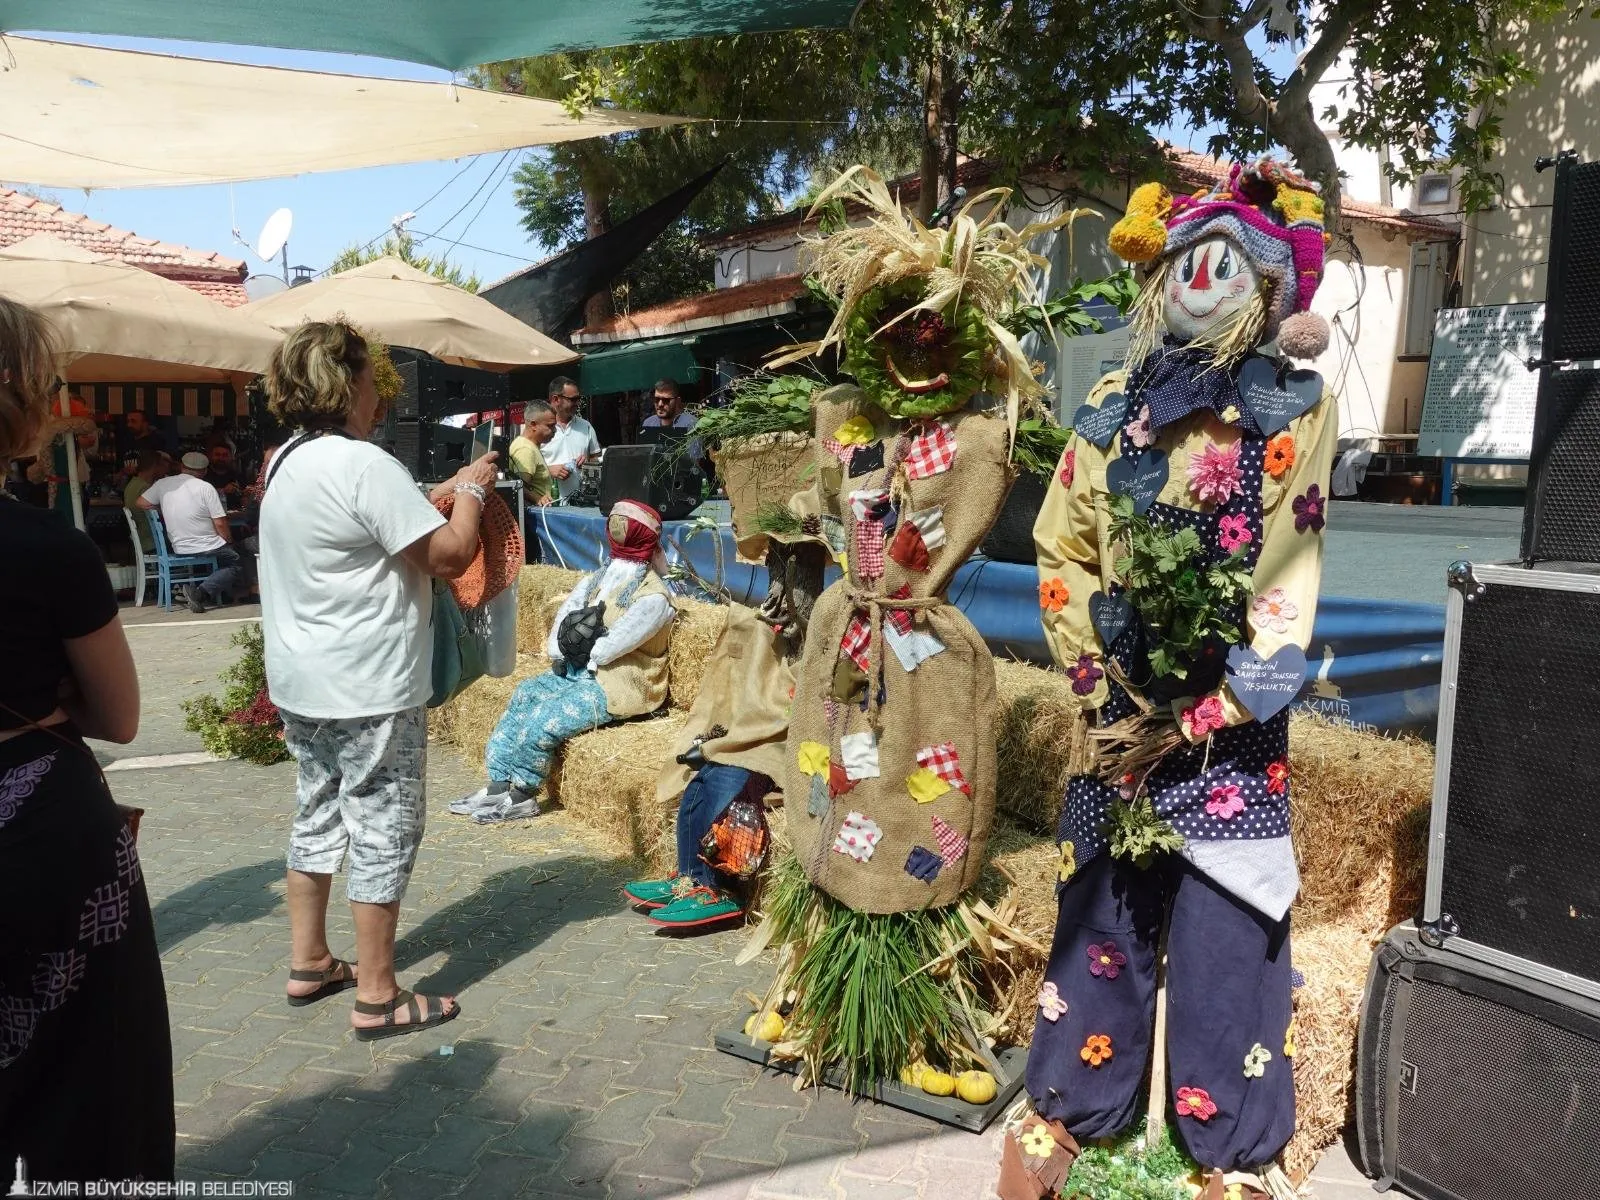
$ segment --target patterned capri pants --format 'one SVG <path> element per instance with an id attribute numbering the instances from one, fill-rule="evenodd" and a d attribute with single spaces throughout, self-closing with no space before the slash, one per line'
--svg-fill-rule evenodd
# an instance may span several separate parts
<path id="1" fill-rule="evenodd" d="M 539 789 L 549 773 L 553 756 L 568 739 L 611 722 L 604 692 L 587 670 L 568 676 L 547 672 L 519 682 L 486 747 L 485 766 L 490 781 L 514 783 L 530 792 Z"/>
<path id="2" fill-rule="evenodd" d="M 392 714 L 350 719 L 315 720 L 283 711 L 286 744 L 298 763 L 297 811 L 292 825 L 287 868 L 309 874 L 335 874 L 350 851 L 346 891 L 351 902 L 383 904 L 398 902 L 405 892 L 425 827 L 426 712 L 422 706 Z"/>

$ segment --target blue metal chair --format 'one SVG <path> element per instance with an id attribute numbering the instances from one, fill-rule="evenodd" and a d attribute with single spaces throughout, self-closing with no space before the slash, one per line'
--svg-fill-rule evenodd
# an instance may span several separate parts
<path id="1" fill-rule="evenodd" d="M 158 604 L 167 611 L 173 610 L 173 583 L 195 584 L 220 567 L 216 555 L 177 556 L 171 553 L 159 512 L 152 509 L 146 512 L 153 534 L 158 572 Z"/>

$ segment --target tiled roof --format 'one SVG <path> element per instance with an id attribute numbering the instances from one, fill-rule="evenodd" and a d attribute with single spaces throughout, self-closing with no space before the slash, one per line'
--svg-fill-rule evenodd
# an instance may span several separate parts
<path id="1" fill-rule="evenodd" d="M 1349 219 L 1387 228 L 1424 234 L 1449 235 L 1459 232 L 1455 222 L 1355 200 L 1345 195 L 1341 203 L 1342 210 Z M 708 235 L 701 240 L 710 249 L 721 249 L 782 235 L 797 235 L 812 223 L 806 220 L 805 208 L 796 208 L 749 225 Z M 1179 185 L 1198 187 L 1222 178 L 1226 169 L 1224 162 L 1207 155 L 1168 146 L 1166 153 Z M 958 183 L 971 189 L 976 184 L 984 184 L 996 173 L 1000 164 L 994 160 L 973 158 L 963 161 L 957 168 Z M 913 204 L 920 194 L 920 178 L 914 174 L 890 181 L 890 189 L 899 193 L 902 203 Z M 1049 164 L 1040 164 L 1039 170 L 1049 170 Z"/>
<path id="2" fill-rule="evenodd" d="M 805 294 L 803 276 L 788 274 L 684 297 L 580 329 L 574 335 L 573 341 L 618 341 L 731 324 L 772 314 L 772 310 L 793 311 L 793 302 Z"/>
<path id="3" fill-rule="evenodd" d="M 243 287 L 248 268 L 242 260 L 134 234 L 12 189 L 0 187 L 0 248 L 41 233 L 93 252 L 108 255 L 181 283 L 232 307 L 247 302 Z"/>

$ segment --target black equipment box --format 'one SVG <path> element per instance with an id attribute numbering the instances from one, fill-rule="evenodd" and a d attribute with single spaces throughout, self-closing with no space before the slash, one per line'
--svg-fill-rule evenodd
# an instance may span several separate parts
<path id="1" fill-rule="evenodd" d="M 701 503 L 700 476 L 688 458 L 667 442 L 648 445 L 616 446 L 606 448 L 602 456 L 598 506 L 606 515 L 617 500 L 628 499 L 650 504 L 666 520 L 684 519 Z"/>
<path id="2" fill-rule="evenodd" d="M 1395 929 L 1377 951 L 1369 973 L 1360 1020 L 1355 1109 L 1361 1166 L 1381 1192 L 1394 1185 L 1420 1200 L 1576 1200 L 1600 1196 L 1600 1003 L 1476 959 L 1429 945 L 1417 927 L 1407 924 Z"/>
<path id="3" fill-rule="evenodd" d="M 497 412 L 506 409 L 511 403 L 509 376 L 502 373 L 458 366 L 429 359 L 412 359 L 395 363 L 404 387 L 390 408 L 396 418 L 435 421 L 453 414 Z"/>

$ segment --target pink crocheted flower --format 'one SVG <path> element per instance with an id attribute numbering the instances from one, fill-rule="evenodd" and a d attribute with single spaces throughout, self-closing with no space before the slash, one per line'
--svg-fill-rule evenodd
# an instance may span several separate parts
<path id="1" fill-rule="evenodd" d="M 1299 615 L 1298 606 L 1288 598 L 1283 588 L 1275 587 L 1255 598 L 1251 603 L 1250 623 L 1260 629 L 1281 633 L 1287 632 L 1290 621 L 1297 619 Z"/>
<path id="2" fill-rule="evenodd" d="M 1180 1116 L 1189 1116 L 1203 1122 L 1207 1121 L 1218 1112 L 1218 1108 L 1205 1089 L 1181 1086 L 1177 1091 L 1177 1096 L 1175 1105 L 1176 1111 Z"/>
<path id="3" fill-rule="evenodd" d="M 1072 485 L 1075 474 L 1075 450 L 1069 448 L 1063 455 L 1059 472 L 1059 479 L 1062 486 L 1069 489 Z"/>
<path id="4" fill-rule="evenodd" d="M 1253 541 L 1253 535 L 1248 526 L 1248 520 L 1245 514 L 1230 514 L 1220 517 L 1218 541 L 1222 549 L 1230 554 Z"/>
<path id="5" fill-rule="evenodd" d="M 1225 727 L 1226 721 L 1221 702 L 1218 697 L 1212 696 L 1199 701 L 1196 705 L 1181 710 L 1181 722 L 1185 731 L 1192 739 L 1198 739 Z"/>
<path id="6" fill-rule="evenodd" d="M 1151 425 L 1151 413 L 1148 405 L 1143 405 L 1134 418 L 1130 420 L 1124 429 L 1124 436 L 1138 449 L 1148 448 L 1154 440 Z"/>
<path id="7" fill-rule="evenodd" d="M 1091 944 L 1086 948 L 1090 963 L 1089 968 L 1092 975 L 1114 981 L 1119 976 L 1121 968 L 1128 962 L 1126 955 L 1116 948 L 1114 942 L 1108 941 L 1102 944 Z"/>
<path id="8" fill-rule="evenodd" d="M 1212 786 L 1205 809 L 1208 814 L 1227 820 L 1244 811 L 1246 803 L 1240 793 L 1240 786 L 1232 784 Z"/>
<path id="9" fill-rule="evenodd" d="M 1242 470 L 1240 463 L 1241 443 L 1235 442 L 1224 449 L 1210 442 L 1197 454 L 1191 455 L 1188 466 L 1188 478 L 1190 489 L 1200 501 L 1222 504 L 1241 490 Z"/>
<path id="10" fill-rule="evenodd" d="M 1041 987 L 1038 994 L 1038 1005 L 1044 1018 L 1053 1023 L 1068 1012 L 1068 1004 L 1060 995 L 1056 984 L 1047 981 Z"/>

